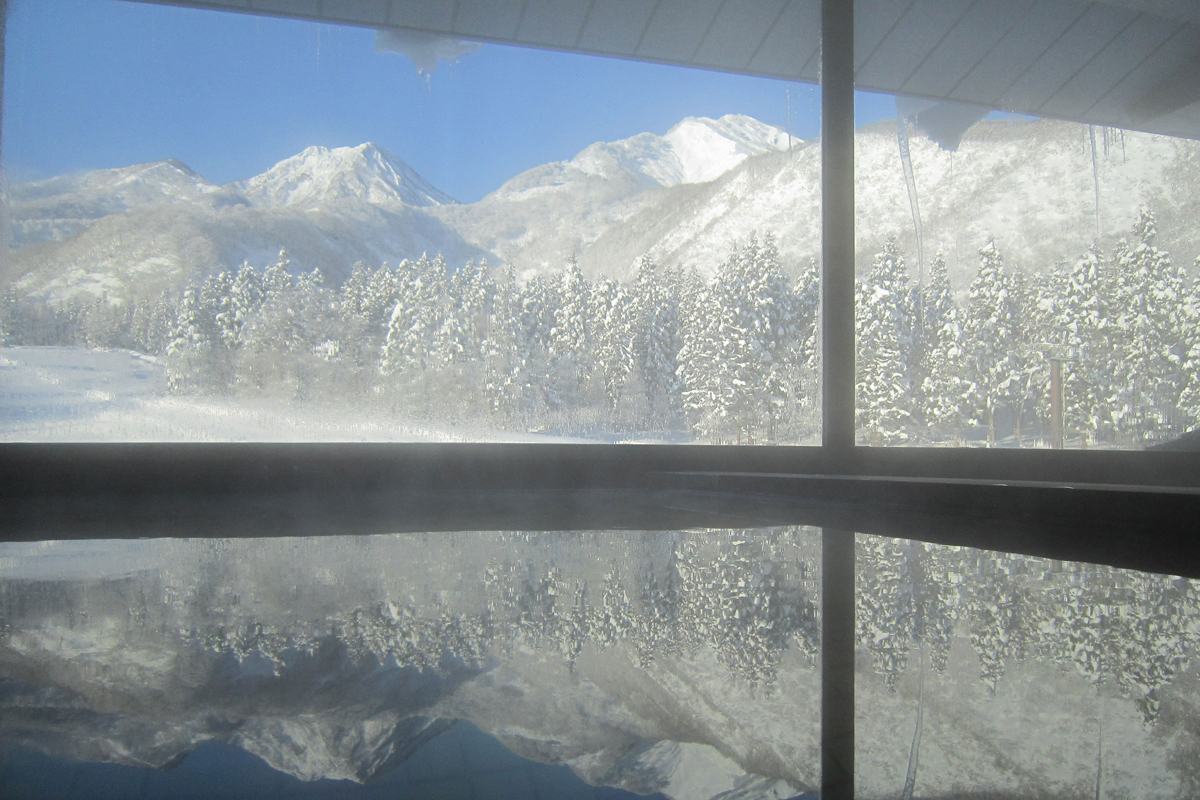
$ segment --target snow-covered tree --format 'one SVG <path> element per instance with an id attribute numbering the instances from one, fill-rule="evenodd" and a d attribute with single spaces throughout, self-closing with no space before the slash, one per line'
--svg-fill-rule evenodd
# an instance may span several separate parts
<path id="1" fill-rule="evenodd" d="M 976 420 L 988 426 L 988 443 L 995 445 L 997 414 L 1011 399 L 1014 384 L 1020 379 L 1019 338 L 1017 311 L 1014 305 L 1011 280 L 1004 268 L 1002 258 L 992 239 L 980 251 L 979 271 L 970 288 L 969 301 L 963 323 L 963 332 L 965 363 L 964 378 L 970 382 L 969 402 Z"/>
<path id="2" fill-rule="evenodd" d="M 1094 245 L 1072 264 L 1071 268 L 1058 283 L 1060 287 L 1053 297 L 1040 300 L 1039 307 L 1050 312 L 1044 319 L 1043 330 L 1048 342 L 1061 348 L 1062 352 L 1054 354 L 1063 357 L 1063 406 L 1065 427 L 1094 440 L 1109 429 L 1111 422 L 1109 403 L 1116 390 L 1111 377 L 1116 366 L 1111 339 L 1112 310 L 1107 307 L 1103 256 Z"/>
<path id="3" fill-rule="evenodd" d="M 597 376 L 602 385 L 605 400 L 610 411 L 615 412 L 623 396 L 632 368 L 632 354 L 630 326 L 630 301 L 622 286 L 612 279 L 602 278 L 593 287 L 589 313 L 593 334 L 594 356 Z"/>
<path id="4" fill-rule="evenodd" d="M 513 267 L 508 265 L 497 283 L 487 326 L 488 334 L 482 345 L 482 353 L 485 367 L 483 388 L 489 408 L 494 414 L 511 415 L 521 408 L 528 390 L 526 351 L 523 329 L 520 320 L 520 290 Z"/>
<path id="5" fill-rule="evenodd" d="M 590 336 L 591 323 L 588 313 L 590 306 L 590 288 L 576 260 L 572 255 L 560 277 L 557 295 L 559 301 L 553 311 L 553 324 L 549 332 L 548 346 L 550 363 L 547 399 L 552 408 L 575 410 L 582 405 L 590 380 L 593 365 Z"/>
<path id="6" fill-rule="evenodd" d="M 195 388 L 207 390 L 221 387 L 223 376 L 218 368 L 223 349 L 214 319 L 202 301 L 199 290 L 188 286 L 181 298 L 165 352 L 165 363 L 168 387 L 176 391 Z"/>
<path id="7" fill-rule="evenodd" d="M 1200 424 L 1200 279 L 1193 283 L 1192 288 L 1182 309 L 1185 325 L 1190 334 L 1185 342 L 1186 350 L 1183 366 L 1184 387 L 1180 399 L 1180 411 L 1189 426 L 1193 427 Z M 1200 274 L 1200 256 L 1196 260 L 1196 271 Z"/>
<path id="8" fill-rule="evenodd" d="M 923 309 L 924 315 L 922 356 L 925 362 L 921 371 L 923 378 L 919 393 L 920 409 L 925 424 L 936 434 L 959 434 L 969 415 L 963 399 L 971 393 L 971 386 L 964 374 L 965 358 L 961 315 L 953 300 L 953 294 L 944 257 L 939 252 L 932 261 L 929 282 L 924 289 Z"/>
<path id="9" fill-rule="evenodd" d="M 644 405 L 642 412 L 648 425 L 661 428 L 670 426 L 679 410 L 678 354 L 681 348 L 680 291 L 682 274 L 674 270 L 661 269 L 649 255 L 642 257 L 630 291 L 629 323 L 631 340 L 632 380 Z"/>
<path id="10" fill-rule="evenodd" d="M 736 247 L 688 313 L 691 320 L 680 351 L 678 372 L 683 384 L 683 403 L 696 430 L 712 438 L 751 443 L 757 439 L 773 440 L 778 416 L 797 384 L 795 380 L 798 334 L 788 277 L 782 270 L 774 243 L 768 238 L 761 246 L 753 235 L 744 247 Z"/>
<path id="11" fill-rule="evenodd" d="M 889 238 L 881 252 L 877 254 L 866 280 L 858 285 L 856 293 L 856 414 L 858 427 L 882 443 L 906 440 L 910 435 L 908 427 L 912 418 L 914 401 L 911 383 L 912 366 L 910 362 L 913 344 L 913 315 L 911 287 L 906 265 L 894 238 Z"/>
<path id="12" fill-rule="evenodd" d="M 388 323 L 388 330 L 382 353 L 380 368 L 385 375 L 398 375 L 403 382 L 420 381 L 426 371 L 437 367 L 444 359 L 438 351 L 438 338 L 445 315 L 447 299 L 447 279 L 444 263 L 440 255 L 432 259 L 426 254 L 399 274 L 398 295 Z"/>
<path id="13" fill-rule="evenodd" d="M 1191 334 L 1185 320 L 1188 280 L 1182 269 L 1175 266 L 1166 252 L 1158 248 L 1154 215 L 1144 209 L 1134 227 L 1132 240 L 1121 239 L 1114 252 L 1118 282 L 1114 293 L 1118 311 L 1114 333 L 1120 353 L 1114 378 L 1118 391 L 1113 410 L 1118 430 L 1139 440 L 1163 438 L 1182 429 L 1185 423 L 1178 413 L 1179 398 L 1185 387 L 1184 364 L 1189 350 L 1188 341 Z"/>

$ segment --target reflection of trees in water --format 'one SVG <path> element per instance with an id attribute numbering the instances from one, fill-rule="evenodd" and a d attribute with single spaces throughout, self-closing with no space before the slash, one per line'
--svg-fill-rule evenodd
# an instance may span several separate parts
<path id="1" fill-rule="evenodd" d="M 723 533 L 718 541 L 708 534 L 674 533 L 665 564 L 651 561 L 632 570 L 615 563 L 596 581 L 572 575 L 554 561 L 518 560 L 489 566 L 485 574 L 487 608 L 479 614 L 434 615 L 409 605 L 382 604 L 372 610 L 357 610 L 341 629 L 353 652 L 407 665 L 436 666 L 449 657 L 475 667 L 488 655 L 520 644 L 560 652 L 571 666 L 586 646 L 629 645 L 645 667 L 658 657 L 682 655 L 707 645 L 736 674 L 752 682 L 771 681 L 784 651 L 793 644 L 812 659 L 819 646 L 813 565 L 810 559 L 777 557 L 788 537 L 805 535 L 798 529 L 781 533 L 741 532 Z"/>
<path id="2" fill-rule="evenodd" d="M 671 532 L 573 542 L 547 534 L 492 534 L 513 558 L 486 562 L 435 588 L 453 594 L 468 585 L 481 588 L 463 602 L 391 601 L 383 588 L 301 585 L 281 591 L 283 599 L 332 592 L 307 618 L 301 604 L 281 615 L 263 614 L 236 595 L 239 555 L 217 545 L 206 550 L 186 587 L 147 574 L 113 581 L 28 582 L 0 580 L 0 639 L 33 625 L 76 630 L 118 621 L 135 637 L 179 636 L 180 645 L 273 665 L 276 672 L 336 641 L 351 657 L 427 670 L 456 663 L 474 669 L 518 646 L 557 651 L 571 666 L 587 647 L 629 646 L 642 665 L 708 648 L 735 674 L 751 682 L 771 682 L 788 647 L 814 660 L 819 649 L 819 584 L 816 539 L 808 528 L 710 532 Z M 969 641 L 979 660 L 980 677 L 994 692 L 1011 664 L 1029 658 L 1056 664 L 1131 697 L 1149 723 L 1158 717 L 1161 689 L 1186 669 L 1200 639 L 1200 593 L 1190 580 L 1111 568 L 877 537 L 858 536 L 857 640 L 892 689 L 922 650 L 931 669 L 944 672 L 954 634 Z"/>
<path id="3" fill-rule="evenodd" d="M 952 631 L 968 636 L 980 662 L 980 677 L 994 691 L 1011 663 L 1033 657 L 1074 670 L 1096 684 L 1110 682 L 1133 699 L 1149 724 L 1158 715 L 1161 689 L 1186 668 L 1200 641 L 1200 594 L 1195 583 L 1184 579 L 1099 566 L 866 536 L 858 538 L 858 643 L 871 653 L 876 670 L 894 687 L 912 649 L 925 649 L 935 670 L 945 670 Z"/>
<path id="4" fill-rule="evenodd" d="M 184 638 L 206 649 L 275 663 L 277 672 L 293 655 L 313 653 L 332 635 L 356 658 L 429 670 L 453 663 L 480 669 L 490 655 L 503 655 L 519 645 L 559 652 L 572 667 L 585 647 L 629 646 L 644 668 L 657 658 L 688 654 L 708 646 L 732 672 L 753 683 L 772 681 L 783 653 L 793 645 L 812 660 L 819 649 L 818 588 L 809 531 L 791 528 L 770 531 L 674 532 L 654 535 L 667 538 L 658 558 L 617 559 L 588 574 L 567 567 L 547 549 L 548 557 L 520 557 L 487 566 L 482 575 L 486 601 L 476 610 L 449 610 L 435 603 L 381 601 L 308 624 L 273 626 L 243 619 L 227 602 L 222 609 L 214 598 L 220 591 L 209 587 L 192 592 L 192 599 L 204 607 L 201 614 L 185 614 L 197 627 L 182 629 Z"/>

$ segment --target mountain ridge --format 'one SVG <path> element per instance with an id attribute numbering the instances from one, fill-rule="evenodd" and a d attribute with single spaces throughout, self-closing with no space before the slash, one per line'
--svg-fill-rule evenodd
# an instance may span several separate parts
<path id="1" fill-rule="evenodd" d="M 709 275 L 750 232 L 774 233 L 786 267 L 794 271 L 820 255 L 820 140 L 788 142 L 786 132 L 741 115 L 684 118 L 663 136 L 648 133 L 587 146 L 570 160 L 551 162 L 520 173 L 474 204 L 456 204 L 396 157 L 368 142 L 352 148 L 310 148 L 245 181 L 216 187 L 181 164 L 169 161 L 54 179 L 12 188 L 10 269 L 21 292 L 62 299 L 78 292 L 120 294 L 130 274 L 164 288 L 251 260 L 261 265 L 285 247 L 297 272 L 320 268 L 334 282 L 347 275 L 356 260 L 379 264 L 441 250 L 452 266 L 470 259 L 510 264 L 521 276 L 553 271 L 574 255 L 587 274 L 626 278 L 646 253 L 664 265 L 691 266 Z M 1036 274 L 1081 254 L 1095 239 L 1106 249 L 1127 233 L 1142 206 L 1157 214 L 1161 239 L 1178 261 L 1188 265 L 1200 252 L 1200 143 L 1141 133 L 1105 134 L 1105 151 L 1093 160 L 1086 128 L 1058 121 L 984 121 L 969 130 L 958 152 L 948 153 L 922 135 L 912 136 L 911 147 L 923 223 L 925 262 L 942 251 L 956 287 L 963 289 L 976 270 L 978 248 L 993 235 L 1010 266 Z M 915 274 L 916 242 L 893 122 L 862 127 L 856 134 L 858 266 L 863 270 L 887 238 L 895 235 Z M 156 264 L 170 264 L 171 279 L 152 279 Z"/>

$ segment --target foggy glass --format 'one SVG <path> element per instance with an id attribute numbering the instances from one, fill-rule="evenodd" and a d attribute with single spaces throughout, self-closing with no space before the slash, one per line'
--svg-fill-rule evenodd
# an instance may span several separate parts
<path id="1" fill-rule="evenodd" d="M 1193 140 L 961 106 L 974 114 L 957 126 L 921 121 L 932 103 L 897 97 L 898 120 L 861 127 L 856 138 L 857 232 L 857 437 L 859 444 L 1094 449 L 1139 449 L 1173 440 L 1200 423 L 1200 296 L 1194 268 L 1200 248 L 1195 222 L 1200 196 L 1199 148 Z"/>
<path id="2" fill-rule="evenodd" d="M 1200 639 L 1200 585 L 1186 579 L 1093 565 L 861 535 L 856 540 L 857 560 L 856 791 L 864 797 L 1097 797 L 1170 798 L 1195 796 L 1200 787 L 1200 730 L 1195 726 L 1200 690 L 1195 660 Z"/>
<path id="3" fill-rule="evenodd" d="M 408 757 L 461 720 L 525 760 L 567 766 L 586 783 L 675 798 L 709 798 L 738 789 L 743 797 L 786 798 L 814 789 L 819 779 L 819 535 L 812 528 L 668 532 L 442 533 L 303 539 L 90 541 L 0 545 L 0 714 L 5 742 L 64 757 L 153 768 L 171 764 L 206 741 L 242 748 L 294 777 L 374 781 L 397 769 L 417 769 Z"/>

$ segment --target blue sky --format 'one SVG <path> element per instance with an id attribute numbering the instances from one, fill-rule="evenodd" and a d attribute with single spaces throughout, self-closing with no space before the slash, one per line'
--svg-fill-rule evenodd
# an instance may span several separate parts
<path id="1" fill-rule="evenodd" d="M 570 157 L 592 142 L 620 139 L 645 131 L 662 134 L 683 117 L 743 113 L 782 127 L 787 124 L 790 85 L 792 130 L 805 139 L 819 134 L 819 93 L 807 85 L 616 60 L 489 45 L 424 79 L 402 55 L 375 52 L 373 31 L 226 13 L 127 3 L 120 0 L 9 0 L 2 153 L 9 180 L 20 182 L 66 173 L 177 158 L 218 184 L 251 176 L 310 145 L 345 146 L 372 140 L 403 158 L 434 185 L 463 201 L 472 202 L 527 168 Z M 890 97 L 860 97 L 859 123 L 896 115 Z"/>

